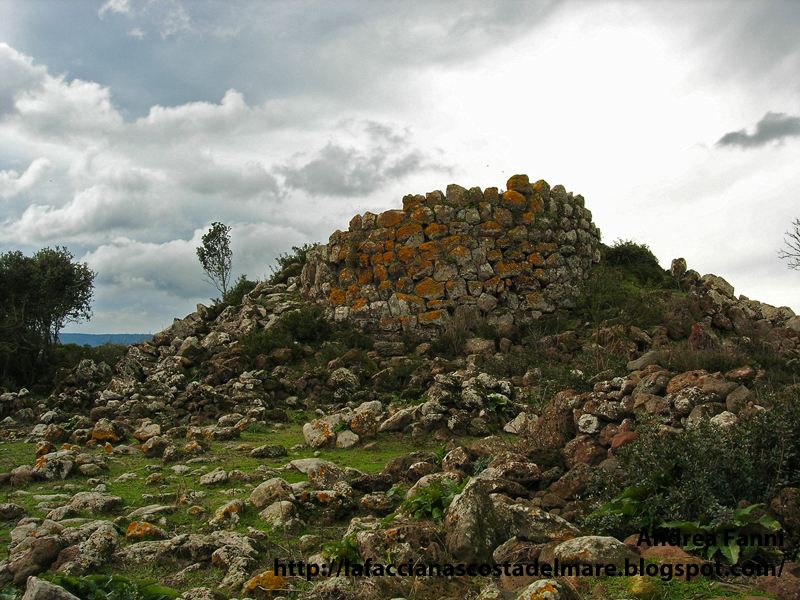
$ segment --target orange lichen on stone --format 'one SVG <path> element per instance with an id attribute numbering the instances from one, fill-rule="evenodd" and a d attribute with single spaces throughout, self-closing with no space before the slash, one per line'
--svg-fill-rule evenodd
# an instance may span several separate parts
<path id="1" fill-rule="evenodd" d="M 537 251 L 541 253 L 547 251 L 551 252 L 557 249 L 558 245 L 554 242 L 546 243 L 540 241 L 537 245 Z"/>
<path id="2" fill-rule="evenodd" d="M 407 263 L 412 261 L 418 257 L 419 253 L 416 248 L 411 247 L 407 246 L 403 246 L 397 249 L 397 256 L 400 261 L 404 263 Z"/>
<path id="3" fill-rule="evenodd" d="M 416 275 L 422 272 L 432 272 L 433 267 L 433 263 L 429 260 L 425 260 L 409 265 L 407 269 L 407 274 L 412 278 Z"/>
<path id="4" fill-rule="evenodd" d="M 346 267 L 340 272 L 338 279 L 341 284 L 345 284 L 343 282 L 355 280 L 356 276 L 354 271 L 348 267 Z"/>
<path id="5" fill-rule="evenodd" d="M 444 283 L 436 281 L 428 276 L 417 285 L 414 290 L 417 295 L 429 299 L 436 299 L 444 297 Z"/>
<path id="6" fill-rule="evenodd" d="M 371 232 L 368 239 L 371 241 L 378 243 L 383 243 L 394 239 L 394 229 L 386 228 L 382 228 L 380 229 L 376 229 Z"/>
<path id="7" fill-rule="evenodd" d="M 425 228 L 424 232 L 427 238 L 431 240 L 438 239 L 444 237 L 448 234 L 449 230 L 448 226 L 443 224 L 435 223 L 431 223 Z"/>
<path id="8" fill-rule="evenodd" d="M 381 281 L 378 287 L 378 291 L 390 290 L 394 287 L 391 281 L 387 279 L 388 280 Z"/>
<path id="9" fill-rule="evenodd" d="M 358 298 L 360 294 L 360 288 L 356 285 L 349 285 L 346 292 L 346 297 L 348 302 L 354 302 Z"/>
<path id="10" fill-rule="evenodd" d="M 379 228 L 391 228 L 396 227 L 401 224 L 406 217 L 404 210 L 390 210 L 382 213 L 377 217 L 376 224 Z"/>
<path id="11" fill-rule="evenodd" d="M 470 259 L 471 257 L 471 251 L 467 248 L 463 246 L 459 245 L 451 249 L 448 254 L 448 258 L 455 260 L 457 262 L 461 263 Z"/>
<path id="12" fill-rule="evenodd" d="M 396 234 L 396 238 L 398 242 L 403 243 L 409 238 L 416 234 L 423 232 L 423 228 L 419 224 L 415 223 L 407 223 L 397 229 Z"/>
<path id="13" fill-rule="evenodd" d="M 521 267 L 516 261 L 500 260 L 495 266 L 495 271 L 499 277 L 507 278 L 517 276 L 521 274 Z"/>
<path id="14" fill-rule="evenodd" d="M 369 303 L 367 299 L 365 298 L 358 298 L 353 304 L 351 308 L 351 309 L 355 311 L 368 307 Z"/>
<path id="15" fill-rule="evenodd" d="M 419 246 L 419 250 L 420 254 L 424 259 L 429 260 L 433 260 L 441 255 L 441 246 L 437 242 L 433 241 L 429 241 L 424 243 Z"/>
<path id="16" fill-rule="evenodd" d="M 358 285 L 364 285 L 372 282 L 373 278 L 373 274 L 372 270 L 363 270 L 360 274 L 358 280 Z"/>
<path id="17" fill-rule="evenodd" d="M 449 252 L 453 248 L 461 244 L 464 239 L 461 235 L 455 235 L 453 236 L 449 236 L 440 240 L 441 247 L 443 248 L 445 252 Z"/>
<path id="18" fill-rule="evenodd" d="M 164 539 L 165 535 L 164 531 L 152 524 L 147 522 L 138 522 L 134 521 L 129 524 L 125 534 L 126 540 L 132 540 L 136 541 L 158 539 Z"/>
<path id="19" fill-rule="evenodd" d="M 397 280 L 395 285 L 395 289 L 399 292 L 405 294 L 409 294 L 413 292 L 414 286 L 413 280 L 409 277 L 402 277 Z"/>
<path id="20" fill-rule="evenodd" d="M 390 264 L 394 261 L 396 257 L 394 252 L 392 251 L 388 251 L 383 253 L 383 260 L 384 264 Z"/>
<path id="21" fill-rule="evenodd" d="M 384 258 L 383 260 L 384 255 L 382 251 L 378 253 L 374 254 L 370 257 L 370 262 L 373 266 L 379 264 L 383 264 L 384 262 Z"/>
<path id="22" fill-rule="evenodd" d="M 273 571 L 267 571 L 254 577 L 244 585 L 244 591 L 253 591 L 259 588 L 266 590 L 276 590 L 285 589 L 287 585 L 284 579 Z"/>
<path id="23" fill-rule="evenodd" d="M 412 211 L 410 215 L 410 219 L 425 224 L 431 223 L 434 217 L 431 209 L 427 207 L 422 206 L 418 206 Z"/>
<path id="24" fill-rule="evenodd" d="M 489 221 L 478 224 L 475 228 L 475 235 L 478 237 L 488 237 L 497 238 L 503 236 L 503 229 L 500 224 L 495 221 Z"/>
<path id="25" fill-rule="evenodd" d="M 540 253 L 533 253 L 528 256 L 528 262 L 536 266 L 544 266 L 545 262 Z"/>
<path id="26" fill-rule="evenodd" d="M 524 174 L 518 174 L 514 175 L 507 180 L 506 186 L 508 190 L 515 190 L 524 189 L 528 188 L 529 184 L 529 179 L 528 175 Z"/>
<path id="27" fill-rule="evenodd" d="M 435 310 L 426 312 L 419 315 L 418 319 L 420 324 L 444 324 L 447 320 L 448 315 L 447 311 L 443 310 Z"/>
<path id="28" fill-rule="evenodd" d="M 497 262 L 501 260 L 503 256 L 501 250 L 497 249 L 493 249 L 486 252 L 486 256 L 488 261 L 493 263 Z"/>
<path id="29" fill-rule="evenodd" d="M 503 202 L 508 206 L 516 210 L 522 210 L 527 209 L 528 202 L 524 195 L 514 190 L 509 190 L 503 193 Z"/>
<path id="30" fill-rule="evenodd" d="M 388 276 L 386 268 L 382 265 L 375 265 L 372 272 L 373 280 L 377 282 L 382 283 L 386 280 Z"/>

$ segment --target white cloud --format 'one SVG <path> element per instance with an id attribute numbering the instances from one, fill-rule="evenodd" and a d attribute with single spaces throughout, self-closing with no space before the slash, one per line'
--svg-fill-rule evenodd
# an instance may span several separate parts
<path id="1" fill-rule="evenodd" d="M 132 12 L 130 4 L 130 0 L 107 0 L 101 7 L 98 12 L 98 15 L 101 19 L 104 18 L 106 12 L 111 12 L 121 14 L 130 15 Z"/>
<path id="2" fill-rule="evenodd" d="M 146 35 L 144 31 L 140 28 L 139 27 L 135 27 L 127 32 L 128 37 L 133 37 L 137 39 L 142 40 L 145 36 Z"/>
<path id="3" fill-rule="evenodd" d="M 52 164 L 47 158 L 42 157 L 33 161 L 28 168 L 21 176 L 14 170 L 7 170 L 0 171 L 0 197 L 6 199 L 30 190 L 46 177 L 51 170 Z"/>

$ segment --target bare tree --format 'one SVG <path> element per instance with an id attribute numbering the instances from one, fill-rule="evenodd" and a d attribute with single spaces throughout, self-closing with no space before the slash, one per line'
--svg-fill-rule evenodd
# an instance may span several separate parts
<path id="1" fill-rule="evenodd" d="M 800 219 L 795 219 L 793 223 L 793 230 L 785 233 L 784 241 L 785 247 L 779 251 L 779 258 L 789 260 L 789 268 L 800 270 Z"/>
<path id="2" fill-rule="evenodd" d="M 203 246 L 196 248 L 197 255 L 208 278 L 208 282 L 215 286 L 222 295 L 222 301 L 226 300 L 231 273 L 232 263 L 232 252 L 230 248 L 230 234 L 231 227 L 218 222 L 213 222 L 210 230 L 202 237 Z"/>

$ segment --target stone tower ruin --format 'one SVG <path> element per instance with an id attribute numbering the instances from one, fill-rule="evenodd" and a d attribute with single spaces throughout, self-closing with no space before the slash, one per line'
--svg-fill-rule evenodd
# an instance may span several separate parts
<path id="1" fill-rule="evenodd" d="M 352 318 L 373 334 L 415 330 L 434 338 L 454 315 L 486 319 L 491 325 L 520 324 L 559 310 L 574 307 L 580 282 L 588 277 L 592 265 L 600 260 L 600 236 L 582 196 L 567 192 L 561 184 L 551 188 L 543 179 L 531 184 L 527 175 L 515 175 L 508 180 L 505 193 L 495 187 L 466 189 L 451 183 L 444 194 L 440 191 L 403 197 L 403 209 L 354 216 L 347 232 L 335 231 L 327 243 L 310 250 L 300 278 L 303 297 L 326 307 L 337 320 Z"/>

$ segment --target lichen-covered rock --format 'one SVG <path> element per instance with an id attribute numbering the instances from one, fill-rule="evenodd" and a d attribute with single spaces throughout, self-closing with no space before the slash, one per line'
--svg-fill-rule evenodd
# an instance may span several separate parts
<path id="1" fill-rule="evenodd" d="M 271 504 L 259 513 L 259 518 L 274 528 L 281 527 L 289 520 L 297 516 L 297 508 L 292 502 L 286 501 L 278 501 Z"/>
<path id="2" fill-rule="evenodd" d="M 554 579 L 543 579 L 532 583 L 521 591 L 516 597 L 516 600 L 579 600 L 578 596 L 574 593 L 572 589 L 565 584 Z"/>
<path id="3" fill-rule="evenodd" d="M 129 524 L 124 537 L 128 541 L 159 540 L 169 538 L 168 534 L 162 529 L 148 522 L 144 521 L 140 522 L 134 521 Z"/>
<path id="4" fill-rule="evenodd" d="M 249 498 L 250 502 L 258 509 L 264 508 L 276 501 L 287 500 L 294 500 L 293 490 L 286 481 L 280 478 L 271 478 L 261 484 L 252 491 Z"/>
<path id="5" fill-rule="evenodd" d="M 563 563 L 598 564 L 596 563 L 613 564 L 619 567 L 625 565 L 626 558 L 630 563 L 638 559 L 638 555 L 623 543 L 613 537 L 603 536 L 583 536 L 564 541 L 553 549 L 553 556 Z"/>
<path id="6" fill-rule="evenodd" d="M 26 590 L 22 600 L 79 600 L 77 597 L 70 593 L 62 587 L 41 579 L 34 577 L 29 577 L 27 580 Z"/>
<path id="7" fill-rule="evenodd" d="M 209 522 L 210 525 L 221 525 L 227 523 L 237 523 L 240 519 L 240 515 L 245 509 L 245 503 L 239 499 L 234 499 L 220 507 L 216 510 L 214 515 Z"/>
<path id="8" fill-rule="evenodd" d="M 223 467 L 219 467 L 212 471 L 201 476 L 199 480 L 200 485 L 214 485 L 228 481 L 228 475 L 226 471 Z"/>
<path id="9" fill-rule="evenodd" d="M 69 503 L 73 507 L 78 510 L 86 510 L 93 514 L 110 512 L 121 506 L 123 502 L 122 498 L 109 494 L 97 492 L 79 492 L 73 496 Z"/>
<path id="10" fill-rule="evenodd" d="M 311 486 L 316 490 L 323 490 L 332 489 L 337 483 L 346 481 L 346 477 L 341 469 L 334 463 L 320 459 L 313 458 L 290 461 L 291 466 L 297 470 L 307 475 Z"/>

